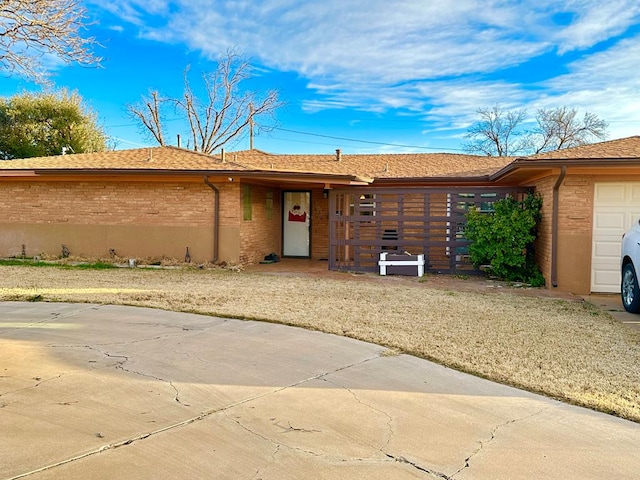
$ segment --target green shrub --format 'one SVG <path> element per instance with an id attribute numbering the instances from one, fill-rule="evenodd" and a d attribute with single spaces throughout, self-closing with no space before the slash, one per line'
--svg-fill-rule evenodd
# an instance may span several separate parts
<path id="1" fill-rule="evenodd" d="M 495 203 L 495 211 L 490 213 L 481 213 L 475 209 L 470 209 L 467 215 L 467 224 L 465 230 L 465 237 L 472 242 L 468 249 L 472 263 L 477 268 L 481 265 L 489 265 L 493 274 L 499 278 L 510 281 L 521 281 L 536 286 L 544 286 L 544 279 L 535 261 L 533 247 L 537 232 L 537 225 L 541 217 L 542 198 L 536 194 L 527 195 L 521 202 L 510 196 Z"/>

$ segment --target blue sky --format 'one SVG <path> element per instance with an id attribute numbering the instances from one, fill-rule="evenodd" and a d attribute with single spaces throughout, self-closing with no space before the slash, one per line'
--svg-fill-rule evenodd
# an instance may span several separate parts
<path id="1" fill-rule="evenodd" d="M 565 106 L 591 112 L 609 122 L 609 139 L 640 134 L 640 3 L 636 0 L 568 0 L 562 1 L 438 0 L 261 0 L 89 0 L 84 3 L 93 22 L 88 32 L 104 46 L 95 52 L 105 58 L 100 68 L 69 67 L 52 62 L 52 79 L 57 86 L 77 90 L 95 112 L 118 149 L 155 145 L 126 113 L 126 105 L 137 102 L 153 88 L 168 96 L 181 96 L 183 70 L 190 64 L 194 88 L 198 82 L 197 72 L 213 71 L 216 59 L 229 48 L 235 48 L 251 60 L 255 75 L 248 88 L 263 90 L 277 89 L 286 105 L 277 112 L 276 129 L 258 134 L 254 147 L 276 153 L 331 153 L 338 147 L 346 153 L 460 151 L 467 128 L 477 119 L 476 109 L 499 104 L 506 108 L 526 108 L 532 119 L 537 109 Z M 0 95 L 11 95 L 22 90 L 36 90 L 40 87 L 16 78 L 0 78 Z M 174 144 L 177 133 L 186 138 L 189 129 L 174 115 L 169 115 L 168 137 Z M 226 148 L 241 149 L 249 147 L 246 137 Z"/>

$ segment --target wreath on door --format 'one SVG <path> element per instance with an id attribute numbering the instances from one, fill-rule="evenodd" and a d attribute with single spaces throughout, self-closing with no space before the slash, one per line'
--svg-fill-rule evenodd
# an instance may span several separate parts
<path id="1" fill-rule="evenodd" d="M 290 211 L 289 210 L 288 220 L 291 222 L 305 222 L 307 218 L 307 213 L 302 210 L 300 206 L 301 205 L 294 205 Z"/>

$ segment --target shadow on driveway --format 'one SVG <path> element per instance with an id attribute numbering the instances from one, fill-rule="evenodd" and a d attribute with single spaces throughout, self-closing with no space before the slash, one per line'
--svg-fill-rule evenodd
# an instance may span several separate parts
<path id="1" fill-rule="evenodd" d="M 252 478 L 273 479 L 304 478 L 435 478 L 443 479 L 494 478 L 525 479 L 535 478 L 636 478 L 639 466 L 640 425 L 467 375 L 411 356 L 390 354 L 383 347 L 332 335 L 287 326 L 129 307 L 82 304 L 0 302 L 0 479 L 183 478 Z"/>

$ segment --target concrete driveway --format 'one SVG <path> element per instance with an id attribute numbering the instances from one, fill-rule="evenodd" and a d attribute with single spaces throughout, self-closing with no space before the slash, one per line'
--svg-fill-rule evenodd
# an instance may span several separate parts
<path id="1" fill-rule="evenodd" d="M 382 347 L 336 336 L 279 325 L 119 306 L 0 302 L 0 479 L 184 479 L 217 478 L 244 479 L 532 479 L 636 479 L 640 470 L 640 425 L 469 376 L 407 355 L 389 355 Z"/>
<path id="2" fill-rule="evenodd" d="M 619 293 L 617 294 L 591 294 L 582 298 L 608 313 L 615 319 L 632 328 L 640 329 L 640 315 L 626 312 L 622 304 L 621 297 Z"/>

